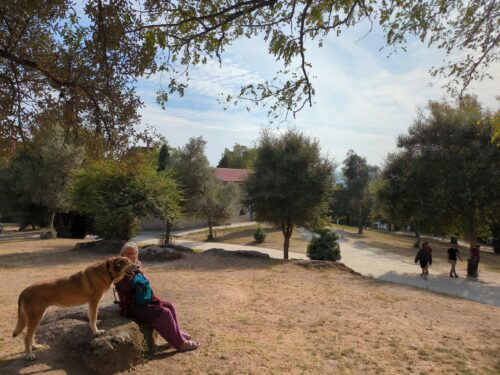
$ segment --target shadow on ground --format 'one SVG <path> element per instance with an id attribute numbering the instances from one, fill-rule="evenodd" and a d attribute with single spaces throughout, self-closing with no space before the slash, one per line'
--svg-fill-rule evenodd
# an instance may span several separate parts
<path id="1" fill-rule="evenodd" d="M 157 270 L 160 268 L 175 270 L 186 270 L 203 272 L 210 271 L 232 270 L 255 269 L 259 269 L 270 268 L 283 263 L 284 261 L 270 258 L 266 259 L 251 256 L 247 257 L 229 254 L 227 255 L 214 255 L 199 253 L 183 252 L 181 259 L 175 261 L 162 263 L 156 262 L 143 262 L 146 272 L 149 268 Z"/>
<path id="2" fill-rule="evenodd" d="M 42 250 L 34 252 L 19 252 L 0 255 L 0 268 L 29 267 L 53 266 L 66 265 L 70 262 L 76 264 L 91 261 L 98 261 L 110 256 L 109 254 L 99 254 L 99 253 L 82 250 L 67 249 L 47 250 Z"/>

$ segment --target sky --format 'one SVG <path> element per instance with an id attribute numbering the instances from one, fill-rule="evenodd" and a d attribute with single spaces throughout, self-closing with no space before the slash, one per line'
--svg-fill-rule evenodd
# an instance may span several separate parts
<path id="1" fill-rule="evenodd" d="M 253 148 L 263 128 L 279 127 L 278 131 L 291 127 L 319 140 L 323 154 L 340 164 L 350 149 L 367 159 L 370 164 L 381 165 L 388 153 L 396 150 L 396 137 L 407 130 L 416 117 L 417 109 L 425 107 L 429 100 L 441 100 L 448 94 L 441 87 L 445 81 L 430 76 L 429 69 L 433 66 L 441 66 L 444 55 L 441 51 L 429 48 L 415 39 L 407 44 L 407 52 L 400 51 L 388 57 L 390 50 L 379 50 L 383 45 L 383 35 L 375 30 L 365 37 L 368 28 L 361 25 L 344 33 L 340 37 L 330 36 L 325 39 L 322 49 L 312 42 L 307 46 L 306 57 L 312 64 L 311 74 L 316 93 L 312 107 L 306 107 L 294 118 L 289 118 L 287 122 L 270 124 L 266 108 L 253 108 L 249 113 L 242 105 L 225 110 L 218 100 L 224 95 L 237 93 L 242 85 L 261 82 L 272 78 L 281 67 L 268 53 L 266 44 L 260 39 L 240 40 L 230 46 L 222 56 L 222 67 L 216 60 L 190 70 L 190 84 L 183 98 L 171 97 L 164 111 L 156 102 L 156 92 L 166 85 L 167 80 L 158 75 L 139 80 L 137 90 L 145 105 L 141 110 L 142 125 L 154 127 L 157 132 L 165 136 L 171 146 L 179 147 L 187 143 L 190 137 L 203 136 L 207 142 L 206 154 L 213 167 L 218 163 L 225 148 L 231 149 L 236 142 Z M 469 92 L 476 95 L 481 103 L 491 109 L 498 109 L 496 98 L 500 94 L 500 63 L 489 68 L 493 79 L 473 84 Z"/>

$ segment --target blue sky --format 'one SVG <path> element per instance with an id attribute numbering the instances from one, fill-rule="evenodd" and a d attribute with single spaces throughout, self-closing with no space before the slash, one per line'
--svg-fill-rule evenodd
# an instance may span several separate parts
<path id="1" fill-rule="evenodd" d="M 443 55 L 441 51 L 430 49 L 418 41 L 409 41 L 406 52 L 400 51 L 388 58 L 389 50 L 378 51 L 383 44 L 382 34 L 376 31 L 361 39 L 368 29 L 359 26 L 337 37 L 331 36 L 325 39 L 323 49 L 311 43 L 307 49 L 307 58 L 313 65 L 311 74 L 316 91 L 313 106 L 304 108 L 295 118 L 279 125 L 280 129 L 292 127 L 319 139 L 324 154 L 340 164 L 350 148 L 367 158 L 369 163 L 381 165 L 387 153 L 396 150 L 396 136 L 406 131 L 416 116 L 417 108 L 425 106 L 428 100 L 438 100 L 445 97 L 446 93 L 441 87 L 443 82 L 429 75 L 428 70 L 434 65 L 441 65 Z M 172 97 L 163 111 L 156 102 L 156 93 L 166 81 L 157 76 L 139 80 L 138 92 L 145 104 L 141 112 L 143 125 L 153 126 L 159 133 L 164 135 L 172 146 L 181 146 L 194 136 L 203 136 L 207 141 L 206 153 L 211 164 L 216 166 L 225 147 L 230 148 L 236 143 L 253 146 L 258 138 L 262 128 L 269 127 L 266 108 L 254 108 L 248 113 L 243 105 L 224 111 L 222 105 L 218 103 L 220 93 L 231 94 L 237 93 L 241 85 L 260 82 L 273 77 L 275 72 L 282 67 L 267 52 L 267 45 L 260 39 L 236 41 L 224 54 L 221 68 L 215 60 L 190 71 L 190 85 L 183 98 Z M 493 110 L 499 107 L 495 97 L 500 94 L 500 64 L 488 69 L 495 79 L 473 84 L 470 92 L 476 94 L 482 103 Z"/>

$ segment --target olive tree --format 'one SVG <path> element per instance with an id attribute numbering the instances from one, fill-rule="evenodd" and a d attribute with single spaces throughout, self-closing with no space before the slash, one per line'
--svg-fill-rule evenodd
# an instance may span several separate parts
<path id="1" fill-rule="evenodd" d="M 311 225 L 320 226 L 328 217 L 327 206 L 332 188 L 334 167 L 331 161 L 322 156 L 318 141 L 310 138 L 294 130 L 290 130 L 281 135 L 274 135 L 267 131 L 263 132 L 257 146 L 257 154 L 253 171 L 246 181 L 247 203 L 256 214 L 258 220 L 270 222 L 280 227 L 284 237 L 284 259 L 288 259 L 288 254 L 290 238 L 296 225 Z"/>

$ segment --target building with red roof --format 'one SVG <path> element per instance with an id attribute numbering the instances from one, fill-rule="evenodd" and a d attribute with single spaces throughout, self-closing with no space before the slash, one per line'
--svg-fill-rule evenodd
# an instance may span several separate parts
<path id="1" fill-rule="evenodd" d="M 215 168 L 214 171 L 215 176 L 222 182 L 230 182 L 241 183 L 245 181 L 248 176 L 250 171 L 247 169 L 224 168 L 223 168 Z"/>

